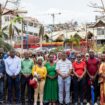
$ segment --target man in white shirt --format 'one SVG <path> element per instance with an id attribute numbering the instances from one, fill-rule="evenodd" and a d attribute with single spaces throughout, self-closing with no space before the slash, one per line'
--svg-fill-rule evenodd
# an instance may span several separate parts
<path id="1" fill-rule="evenodd" d="M 58 79 L 59 93 L 59 101 L 60 105 L 64 105 L 63 102 L 64 100 L 66 105 L 70 105 L 70 89 L 71 79 L 70 75 L 72 70 L 72 63 L 68 60 L 65 52 L 63 52 L 62 55 L 62 59 L 57 62 L 56 68 L 58 75 Z M 65 99 L 63 99 L 64 97 L 64 90 L 65 92 Z"/>
<path id="2" fill-rule="evenodd" d="M 8 87 L 8 104 L 12 104 L 13 99 L 12 95 L 13 91 L 13 85 L 16 93 L 16 104 L 19 104 L 20 100 L 20 82 L 19 75 L 21 68 L 21 62 L 20 57 L 19 59 L 16 55 L 15 57 L 15 51 L 13 50 L 10 51 L 10 56 L 5 60 L 5 64 L 7 77 Z"/>

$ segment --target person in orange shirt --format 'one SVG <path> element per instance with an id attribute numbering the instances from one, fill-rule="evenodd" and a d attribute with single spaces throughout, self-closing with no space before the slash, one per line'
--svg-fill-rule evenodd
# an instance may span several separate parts
<path id="1" fill-rule="evenodd" d="M 82 61 L 82 56 L 79 54 L 77 54 L 76 58 L 77 56 L 77 58 L 75 62 L 73 62 L 73 74 L 74 72 L 73 81 L 74 95 L 74 105 L 78 105 L 78 100 L 79 94 L 80 96 L 80 105 L 83 105 L 83 96 L 84 98 L 83 88 L 85 84 L 85 78 L 84 77 L 86 73 L 86 65 L 84 61 Z M 79 93 L 80 90 L 80 94 Z"/>
<path id="2" fill-rule="evenodd" d="M 38 85 L 36 89 L 35 88 L 34 99 L 34 105 L 37 105 L 38 95 L 39 94 L 40 101 L 40 105 L 43 105 L 43 97 L 44 89 L 45 81 L 47 73 L 46 67 L 43 66 L 43 57 L 38 57 L 37 60 L 37 64 L 35 65 L 34 66 L 32 70 L 32 74 L 33 76 L 37 74 L 38 76 Z"/>

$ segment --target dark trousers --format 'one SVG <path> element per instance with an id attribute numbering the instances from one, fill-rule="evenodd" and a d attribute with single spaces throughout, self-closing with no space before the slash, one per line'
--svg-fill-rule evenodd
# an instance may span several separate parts
<path id="1" fill-rule="evenodd" d="M 12 103 L 13 99 L 13 94 L 11 93 L 15 92 L 16 102 L 17 103 L 21 102 L 20 101 L 20 79 L 19 75 L 17 76 L 15 77 L 17 78 L 12 78 L 11 76 L 7 75 L 8 89 L 8 102 L 11 103 Z M 14 92 L 13 90 L 14 88 Z"/>
<path id="2" fill-rule="evenodd" d="M 82 78 L 79 82 L 77 77 L 73 77 L 73 83 L 74 97 L 74 103 L 77 103 L 78 101 L 79 95 L 80 97 L 80 102 L 83 102 L 84 96 L 84 92 L 83 92 L 85 84 L 85 78 Z"/>
<path id="3" fill-rule="evenodd" d="M 3 101 L 4 95 L 4 79 L 0 79 L 0 101 Z"/>
<path id="4" fill-rule="evenodd" d="M 25 90 L 27 85 L 28 92 L 27 90 L 28 94 L 28 103 L 31 103 L 31 88 L 29 84 L 29 79 L 30 81 L 31 76 L 26 78 L 26 77 L 22 75 L 21 78 L 21 97 L 22 103 L 25 103 Z"/>
<path id="5" fill-rule="evenodd" d="M 99 94 L 100 91 L 98 81 L 98 75 L 94 81 L 92 81 L 92 83 L 94 87 L 95 101 L 96 102 L 98 97 L 100 93 Z M 86 96 L 87 98 L 87 102 L 90 102 L 91 98 L 91 86 L 89 80 L 90 82 L 90 80 L 89 76 L 86 77 L 87 85 L 87 92 Z"/>

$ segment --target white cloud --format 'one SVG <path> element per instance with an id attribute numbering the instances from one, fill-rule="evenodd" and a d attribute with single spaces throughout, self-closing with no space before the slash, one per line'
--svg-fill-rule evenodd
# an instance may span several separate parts
<path id="1" fill-rule="evenodd" d="M 49 15 L 52 13 L 57 13 L 61 12 L 63 14 L 59 15 L 56 15 L 55 19 L 55 23 L 60 23 L 69 21 L 73 19 L 74 20 L 76 20 L 80 22 L 93 21 L 94 21 L 94 18 L 96 13 L 92 12 L 95 10 L 89 7 L 88 6 L 88 5 L 90 1 L 93 2 L 101 2 L 98 0 L 21 0 L 21 7 L 24 7 L 25 10 L 28 10 L 28 14 L 26 15 L 38 18 L 39 20 L 40 21 L 45 24 L 52 23 L 52 17 Z M 7 0 L 0 0 L 1 4 L 2 3 Z"/>

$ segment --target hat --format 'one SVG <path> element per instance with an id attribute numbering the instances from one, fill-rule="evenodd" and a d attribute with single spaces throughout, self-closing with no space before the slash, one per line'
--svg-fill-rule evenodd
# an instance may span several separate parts
<path id="1" fill-rule="evenodd" d="M 44 59 L 42 56 L 38 56 L 40 57 L 37 57 L 37 62 L 40 58 L 41 59 L 43 63 Z"/>
<path id="2" fill-rule="evenodd" d="M 94 52 L 94 50 L 90 49 L 89 52 Z"/>
<path id="3" fill-rule="evenodd" d="M 85 56 L 89 56 L 88 52 L 87 54 L 86 52 Z"/>

